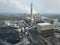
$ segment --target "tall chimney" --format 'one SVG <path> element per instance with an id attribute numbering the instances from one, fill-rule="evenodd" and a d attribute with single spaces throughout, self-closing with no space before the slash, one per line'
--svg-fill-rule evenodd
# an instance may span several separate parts
<path id="1" fill-rule="evenodd" d="M 33 7 L 32 9 L 33 5 L 31 2 L 31 26 L 32 26 L 34 22 L 33 13 Z"/>
<path id="2" fill-rule="evenodd" d="M 33 11 L 32 6 L 33 6 L 31 2 L 31 20 L 33 17 L 33 13 L 32 15 Z"/>

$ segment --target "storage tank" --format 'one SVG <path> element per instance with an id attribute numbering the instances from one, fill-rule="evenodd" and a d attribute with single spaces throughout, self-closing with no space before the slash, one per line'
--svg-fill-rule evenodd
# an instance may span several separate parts
<path id="1" fill-rule="evenodd" d="M 30 17 L 26 17 L 26 20 L 29 21 L 32 19 Z"/>
<path id="2" fill-rule="evenodd" d="M 56 38 L 60 38 L 60 29 L 55 29 L 55 30 L 54 34 Z"/>

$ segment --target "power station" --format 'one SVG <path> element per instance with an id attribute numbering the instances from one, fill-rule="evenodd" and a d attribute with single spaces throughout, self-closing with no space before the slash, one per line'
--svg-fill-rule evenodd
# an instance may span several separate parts
<path id="1" fill-rule="evenodd" d="M 58 19 L 51 19 L 47 17 L 40 16 L 40 14 L 39 14 L 39 17 L 38 14 L 34 13 L 34 11 L 33 11 L 33 3 L 31 3 L 31 5 L 30 5 L 30 14 L 26 14 L 26 16 L 25 15 L 24 16 L 20 16 L 20 14 L 16 16 L 14 15 L 13 16 L 9 16 L 9 15 L 7 17 L 5 16 L 4 17 L 6 17 L 7 19 L 4 18 L 4 21 L 2 20 L 4 23 L 2 26 L 0 25 L 0 39 L 1 39 L 0 41 L 2 40 L 3 42 L 5 42 L 5 43 L 9 43 L 9 44 L 11 43 L 11 45 L 60 45 L 60 25 L 59 25 L 60 23 L 58 24 L 59 25 L 59 27 L 57 26 L 57 23 L 58 23 Z M 0 43 L 1 45 L 2 43 Z M 22 15 L 22 14 L 21 14 Z M 14 17 L 14 18 L 13 18 Z M 52 22 L 51 21 L 52 21 Z M 0 24 L 1 24 L 1 23 Z M 3 40 L 4 40 L 4 41 Z M 8 45 L 8 44 L 7 45 Z"/>

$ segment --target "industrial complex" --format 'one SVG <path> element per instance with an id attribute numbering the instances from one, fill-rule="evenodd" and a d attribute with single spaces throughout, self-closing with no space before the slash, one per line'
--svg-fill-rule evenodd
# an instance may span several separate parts
<path id="1" fill-rule="evenodd" d="M 1 38 L 0 43 L 2 45 L 60 45 L 60 26 L 58 20 L 59 19 L 51 19 L 47 17 L 40 16 L 36 16 L 39 14 L 34 14 L 33 11 L 33 5 L 31 2 L 31 10 L 30 8 L 31 12 L 29 15 L 28 15 L 20 18 L 19 16 L 13 17 L 15 18 L 9 17 L 8 18 L 4 20 L 3 24 L 1 24 L 0 29 L 0 40 Z"/>

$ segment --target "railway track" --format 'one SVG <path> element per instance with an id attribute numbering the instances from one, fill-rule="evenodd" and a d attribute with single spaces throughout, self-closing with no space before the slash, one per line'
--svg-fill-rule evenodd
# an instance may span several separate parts
<path id="1" fill-rule="evenodd" d="M 36 34 L 38 33 L 33 30 L 29 30 L 30 34 L 34 36 L 33 37 L 37 40 L 39 45 L 52 45 L 52 44 L 41 36 L 42 35 Z"/>

